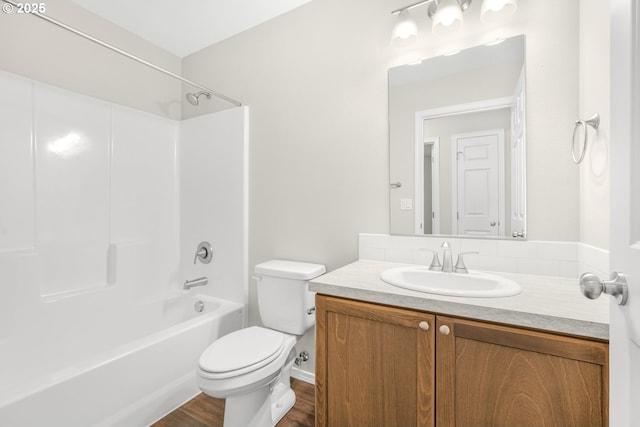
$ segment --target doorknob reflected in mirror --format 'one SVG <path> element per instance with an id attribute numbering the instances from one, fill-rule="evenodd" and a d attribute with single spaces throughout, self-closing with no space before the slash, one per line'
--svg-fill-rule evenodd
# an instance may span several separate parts
<path id="1" fill-rule="evenodd" d="M 585 273 L 580 276 L 580 288 L 583 295 L 590 299 L 597 299 L 603 292 L 616 297 L 619 305 L 625 305 L 628 299 L 628 286 L 624 274 L 616 272 L 613 272 L 608 281 L 601 281 L 598 276 L 592 273 Z"/>
<path id="2" fill-rule="evenodd" d="M 490 226 L 494 227 L 495 225 L 496 227 L 496 222 L 495 221 L 491 221 L 490 224 Z"/>

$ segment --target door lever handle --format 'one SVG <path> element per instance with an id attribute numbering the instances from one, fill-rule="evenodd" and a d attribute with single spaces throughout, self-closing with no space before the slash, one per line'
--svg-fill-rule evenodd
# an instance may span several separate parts
<path id="1" fill-rule="evenodd" d="M 590 299 L 597 299 L 603 292 L 616 297 L 619 305 L 626 305 L 628 298 L 628 286 L 624 274 L 616 272 L 613 272 L 608 281 L 601 281 L 598 276 L 593 273 L 585 273 L 580 276 L 580 288 L 583 295 Z"/>

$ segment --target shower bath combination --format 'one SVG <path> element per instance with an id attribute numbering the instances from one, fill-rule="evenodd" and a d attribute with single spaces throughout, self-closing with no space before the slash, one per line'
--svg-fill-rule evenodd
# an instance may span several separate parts
<path id="1" fill-rule="evenodd" d="M 199 104 L 199 97 L 204 95 L 207 99 L 211 99 L 211 93 L 206 91 L 201 91 L 197 93 L 187 93 L 186 96 L 187 101 L 194 106 L 198 106 Z"/>
<path id="2" fill-rule="evenodd" d="M 0 198 L 9 200 L 7 229 L 16 230 L 16 240 L 0 239 L 0 426 L 20 427 L 52 425 L 71 427 L 97 426 L 108 427 L 150 425 L 199 392 L 194 374 L 196 358 L 216 339 L 244 327 L 248 289 L 246 250 L 245 180 L 247 106 L 197 116 L 197 120 L 178 121 L 67 90 L 0 70 L 0 111 L 9 113 L 4 132 L 17 137 L 3 139 L 0 151 L 18 154 L 11 161 L 0 155 L 0 163 L 15 186 L 0 189 Z M 101 141 L 70 158 L 57 154 L 51 147 L 61 135 L 73 135 L 72 141 Z M 37 229 L 50 236 L 49 230 L 65 230 L 26 255 L 21 243 L 31 240 Z M 224 187 L 201 186 L 201 170 L 207 170 L 209 180 L 226 182 Z M 216 265 L 212 245 L 199 239 L 207 235 L 225 259 Z M 121 387 L 134 372 L 135 387 Z M 74 223 L 66 222 L 67 212 L 79 213 Z M 48 356 L 36 364 L 34 358 L 44 349 Z M 37 206 L 45 206 L 46 215 L 34 215 Z M 69 401 L 83 411 L 67 411 Z M 40 180 L 30 179 L 38 166 Z M 62 187 L 67 188 L 62 199 L 56 196 Z M 69 182 L 86 182 L 84 186 L 72 186 Z M 216 211 L 215 221 L 206 213 Z M 37 105 L 19 99 L 38 100 Z"/>
<path id="3" fill-rule="evenodd" d="M 8 198 L 9 216 L 2 219 L 11 236 L 0 237 L 0 425 L 18 427 L 42 425 L 118 427 L 150 425 L 199 392 L 194 376 L 194 360 L 215 340 L 247 325 L 248 282 L 246 193 L 247 186 L 248 110 L 242 103 L 140 58 L 44 14 L 30 13 L 30 17 L 12 15 L 17 20 L 40 20 L 94 44 L 86 47 L 89 55 L 104 49 L 148 68 L 142 78 L 158 72 L 182 82 L 168 100 L 185 96 L 195 106 L 200 99 L 214 101 L 221 111 L 198 115 L 197 120 L 176 120 L 149 105 L 151 112 L 55 86 L 58 79 L 51 76 L 46 83 L 0 69 L 0 111 L 9 118 L 0 133 L 13 136 L 2 140 L 0 152 L 12 153 L 13 160 L 0 154 L 0 165 L 14 186 L 0 186 L 0 199 Z M 210 235 L 225 260 L 212 271 L 213 263 L 193 269 L 192 236 Z M 201 185 L 203 169 L 213 182 L 224 180 L 226 186 L 210 188 Z M 88 150 L 65 157 L 60 147 L 64 143 Z M 199 260 L 208 259 L 214 254 L 209 244 L 204 250 L 198 249 Z M 203 285 L 187 293 L 182 287 L 189 276 L 189 286 Z M 134 372 L 135 386 L 122 388 Z M 18 6 L 15 0 L 0 0 L 0 5 Z M 97 80 L 81 87 L 95 88 L 104 83 Z M 35 239 L 35 230 L 51 238 Z M 82 411 L 67 411 L 69 402 Z M 29 60 L 28 68 L 44 67 Z M 119 61 L 105 63 L 108 67 L 121 65 Z M 215 222 L 206 213 L 216 210 Z M 68 212 L 74 212 L 75 221 L 68 221 Z M 59 188 L 65 188 L 64 198 L 58 196 Z M 239 108 L 227 108 L 219 99 Z M 43 348 L 48 357 L 37 358 Z"/>

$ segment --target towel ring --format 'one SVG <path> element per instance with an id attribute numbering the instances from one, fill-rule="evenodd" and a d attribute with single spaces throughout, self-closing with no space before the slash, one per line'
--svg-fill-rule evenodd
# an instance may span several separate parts
<path id="1" fill-rule="evenodd" d="M 587 125 L 592 126 L 596 131 L 599 127 L 600 121 L 599 113 L 595 113 L 588 119 L 586 121 L 582 120 L 576 120 L 573 133 L 571 146 L 572 156 L 574 163 L 579 164 L 583 161 L 586 152 L 588 135 L 587 129 Z M 584 139 L 582 145 L 582 149 L 579 156 L 576 153 L 576 133 L 581 125 L 584 129 Z"/>

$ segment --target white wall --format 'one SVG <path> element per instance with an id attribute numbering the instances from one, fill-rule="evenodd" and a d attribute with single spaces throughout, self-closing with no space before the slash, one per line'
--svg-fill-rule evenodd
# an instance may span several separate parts
<path id="1" fill-rule="evenodd" d="M 580 118 L 585 120 L 595 112 L 599 113 L 601 122 L 597 132 L 590 128 L 586 155 L 580 167 L 580 241 L 604 249 L 609 248 L 609 191 L 610 187 L 609 172 L 610 112 L 610 37 L 609 0 L 589 0 L 580 2 Z"/>
<path id="2" fill-rule="evenodd" d="M 208 286 L 195 288 L 191 292 L 203 293 L 247 305 L 248 288 L 248 267 L 247 263 L 248 243 L 248 164 L 248 138 L 249 112 L 248 107 L 239 107 L 186 120 L 180 123 L 180 148 L 179 152 L 180 172 L 180 284 L 204 276 L 210 280 Z M 202 241 L 208 241 L 213 247 L 213 260 L 207 265 L 198 260 L 195 265 L 193 261 L 197 246 Z"/>
<path id="3" fill-rule="evenodd" d="M 86 96 L 0 71 L 0 201 L 0 372 L 0 403 L 15 397 L 16 387 L 34 387 L 53 373 L 167 326 L 164 310 L 183 294 L 182 283 L 203 275 L 209 277 L 209 286 L 191 291 L 247 304 L 247 179 L 248 107 L 238 108 L 179 122 Z M 207 239 L 214 247 L 213 263 L 192 265 L 197 242 Z"/>
<path id="4" fill-rule="evenodd" d="M 178 197 L 176 161 L 177 125 L 174 121 L 74 93 L 0 71 L 0 198 L 3 202 L 0 215 L 0 365 L 10 372 L 0 374 L 11 385 L 6 375 L 16 372 L 15 366 L 33 366 L 28 373 L 34 375 L 43 370 L 61 367 L 153 330 L 162 315 L 162 299 L 174 290 L 178 267 Z M 47 353 L 46 361 L 41 360 L 43 350 Z M 134 326 L 130 319 L 140 320 Z"/>

